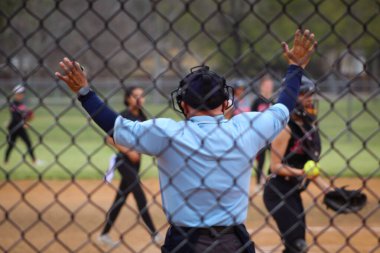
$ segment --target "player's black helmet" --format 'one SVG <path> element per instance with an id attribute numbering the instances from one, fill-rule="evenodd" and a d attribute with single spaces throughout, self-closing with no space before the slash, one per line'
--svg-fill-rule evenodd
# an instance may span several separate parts
<path id="1" fill-rule="evenodd" d="M 300 94 L 313 94 L 317 91 L 315 83 L 312 80 L 305 76 L 302 76 L 300 90 Z"/>
<path id="2" fill-rule="evenodd" d="M 302 104 L 302 103 L 298 98 L 296 105 L 296 106 L 292 113 L 300 118 L 305 122 L 311 123 L 315 121 L 317 116 L 317 110 L 315 102 L 314 102 L 306 107 Z M 317 92 L 317 89 L 315 83 L 310 79 L 305 76 L 303 76 L 301 80 L 301 83 L 300 90 L 299 94 L 305 96 L 312 95 Z"/>
<path id="3" fill-rule="evenodd" d="M 312 94 L 313 94 L 318 91 L 317 90 L 315 83 L 312 80 L 305 76 L 302 76 L 301 81 L 300 89 L 299 94 L 303 95 L 307 93 L 311 95 Z M 282 79 L 282 83 L 284 84 L 285 83 L 285 79 L 286 78 Z"/>
<path id="4" fill-rule="evenodd" d="M 184 113 L 181 103 L 183 101 L 185 102 L 193 108 L 201 111 L 212 110 L 219 106 L 225 101 L 233 98 L 233 88 L 227 85 L 225 79 L 214 72 L 209 70 L 209 66 L 198 66 L 191 68 L 190 73 L 180 81 L 179 87 L 171 93 L 172 98 L 173 108 L 177 111 Z"/>

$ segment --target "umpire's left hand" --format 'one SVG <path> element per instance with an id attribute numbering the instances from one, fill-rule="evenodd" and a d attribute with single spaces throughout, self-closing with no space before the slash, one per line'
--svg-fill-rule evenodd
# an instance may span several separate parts
<path id="1" fill-rule="evenodd" d="M 82 66 L 77 62 L 71 61 L 66 57 L 59 63 L 59 64 L 63 71 L 64 71 L 65 75 L 60 74 L 62 73 L 56 72 L 55 74 L 58 78 L 65 82 L 72 91 L 76 93 L 83 87 L 89 86 L 88 85 L 88 83 L 86 74 Z"/>

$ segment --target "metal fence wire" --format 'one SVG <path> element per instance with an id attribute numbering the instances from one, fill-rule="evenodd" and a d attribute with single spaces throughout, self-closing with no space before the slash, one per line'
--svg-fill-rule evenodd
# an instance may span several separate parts
<path id="1" fill-rule="evenodd" d="M 280 252 L 293 240 L 304 237 L 309 252 L 380 252 L 380 179 L 379 89 L 380 82 L 380 2 L 376 0 L 265 0 L 128 0 L 1 0 L 0 5 L 0 147 L 2 158 L 0 169 L 0 252 L 159 252 L 169 225 L 163 210 L 160 188 L 180 195 L 187 186 L 177 179 L 181 171 L 194 165 L 192 158 L 203 152 L 211 154 L 224 147 L 207 150 L 207 135 L 198 147 L 199 154 L 188 155 L 175 173 L 160 167 L 160 176 L 168 179 L 166 185 L 160 185 L 156 159 L 131 151 L 123 157 L 107 142 L 106 135 L 93 123 L 76 98 L 54 74 L 64 56 L 84 64 L 91 86 L 108 105 L 117 111 L 125 111 L 125 90 L 132 91 L 131 100 L 140 89 L 129 89 L 134 85 L 143 89 L 145 100 L 142 111 L 148 119 L 165 117 L 180 121 L 183 117 L 172 109 L 170 93 L 193 66 L 205 64 L 224 77 L 235 90 L 235 107 L 228 114 L 238 114 L 237 105 L 241 111 L 262 110 L 253 107 L 254 101 L 269 89 L 268 99 L 276 101 L 287 66 L 282 54 L 281 41 L 292 43 L 295 29 L 311 29 L 316 35 L 318 47 L 304 74 L 317 86 L 314 111 L 318 111 L 317 122 L 311 132 L 318 128 L 322 149 L 319 158 L 321 177 L 328 186 L 362 190 L 367 196 L 367 205 L 358 212 L 343 215 L 330 210 L 323 204 L 324 188 L 312 181 L 295 201 L 288 190 L 270 182 L 273 178 L 269 168 L 275 159 L 290 159 L 274 144 L 255 159 L 254 154 L 248 154 L 252 168 L 252 178 L 248 195 L 238 182 L 245 179 L 231 171 L 243 168 L 225 168 L 218 161 L 224 157 L 212 157 L 220 167 L 205 168 L 209 173 L 193 171 L 194 180 L 199 183 L 199 190 L 219 182 L 214 170 L 221 170 L 229 188 L 242 190 L 235 198 L 248 198 L 247 230 L 258 252 Z M 211 214 L 224 208 L 227 192 L 212 192 L 202 201 L 218 204 L 208 207 Z M 184 209 L 198 210 L 191 193 L 176 204 L 174 215 Z M 108 166 L 115 169 L 116 179 L 109 184 L 103 181 Z M 237 138 L 229 152 L 247 152 L 252 148 L 239 146 Z M 269 196 L 267 190 L 279 198 L 274 206 L 264 200 Z M 232 136 L 215 127 L 208 135 Z M 293 140 L 299 137 L 288 124 L 287 136 Z M 293 177 L 283 177 L 284 184 L 291 182 Z M 300 192 L 299 183 L 291 191 Z M 168 142 L 166 149 L 173 148 L 174 143 Z M 23 100 L 19 100 L 19 94 L 24 94 Z M 124 112 L 125 118 L 133 115 Z M 134 120 L 144 120 L 140 115 Z M 208 220 L 202 216 L 194 219 Z M 244 211 L 245 206 L 235 207 Z M 122 162 L 126 156 L 130 162 Z"/>

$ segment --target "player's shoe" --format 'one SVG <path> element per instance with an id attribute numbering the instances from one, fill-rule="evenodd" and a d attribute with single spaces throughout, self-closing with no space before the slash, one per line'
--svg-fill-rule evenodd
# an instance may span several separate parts
<path id="1" fill-rule="evenodd" d="M 164 239 L 161 234 L 157 233 L 156 232 L 153 236 L 152 234 L 152 239 L 155 244 L 160 245 L 164 242 Z"/>
<path id="2" fill-rule="evenodd" d="M 34 161 L 33 162 L 34 165 L 39 167 L 44 165 L 45 163 L 45 161 L 44 160 L 40 160 L 38 159 Z"/>
<path id="3" fill-rule="evenodd" d="M 103 245 L 113 248 L 118 246 L 120 243 L 120 241 L 113 241 L 111 237 L 107 234 L 103 234 L 98 237 L 98 241 Z"/>
<path id="4" fill-rule="evenodd" d="M 263 185 L 255 185 L 254 190 L 254 194 L 259 195 L 263 194 Z"/>

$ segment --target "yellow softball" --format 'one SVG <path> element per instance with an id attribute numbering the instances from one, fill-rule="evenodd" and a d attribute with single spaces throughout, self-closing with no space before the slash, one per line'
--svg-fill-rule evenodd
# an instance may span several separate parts
<path id="1" fill-rule="evenodd" d="M 320 171 L 320 169 L 319 164 L 311 160 L 308 160 L 304 165 L 304 170 L 307 175 L 308 176 L 312 176 L 314 177 L 319 175 Z"/>

